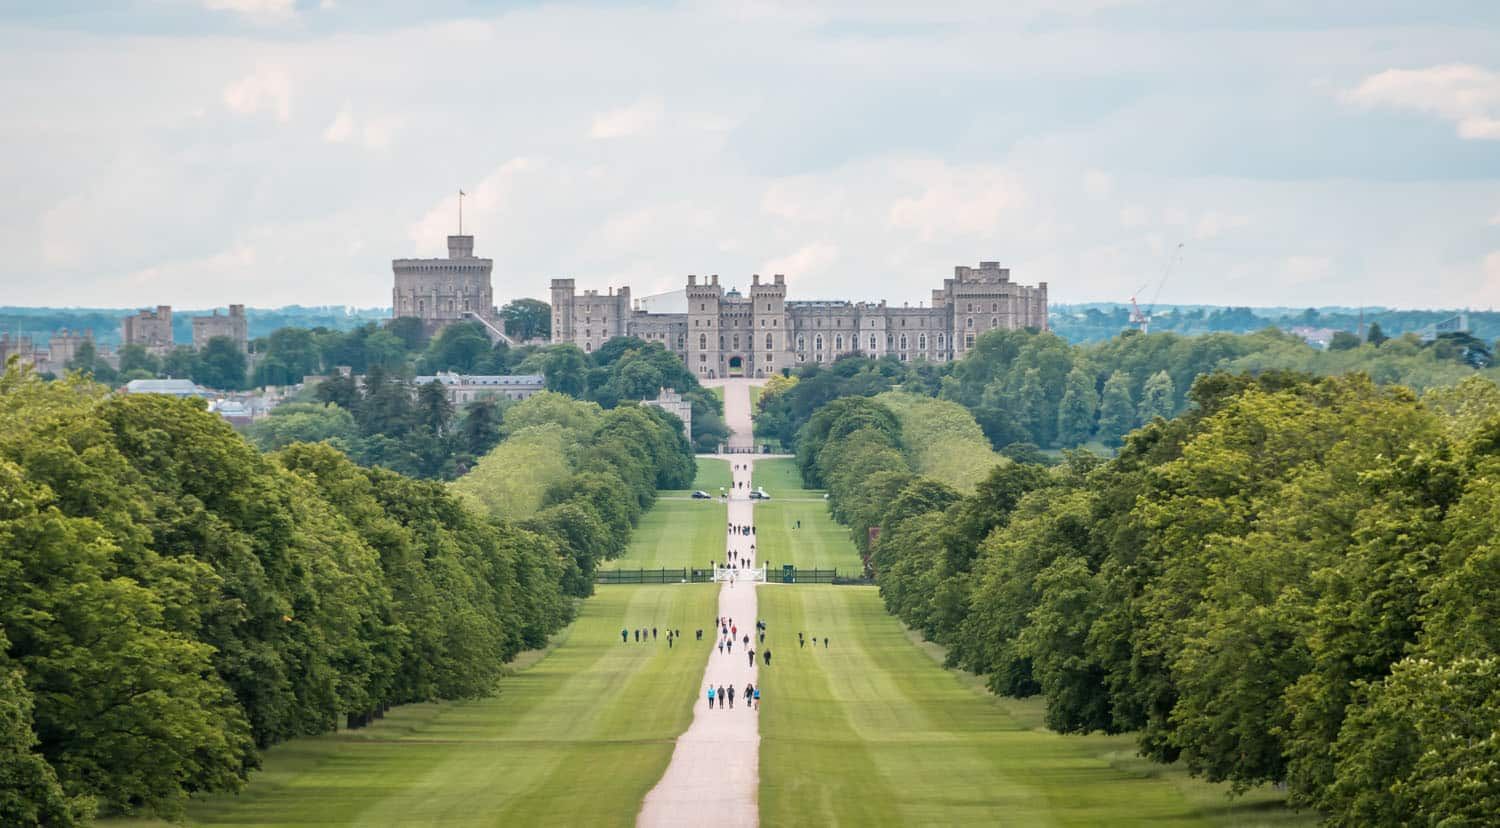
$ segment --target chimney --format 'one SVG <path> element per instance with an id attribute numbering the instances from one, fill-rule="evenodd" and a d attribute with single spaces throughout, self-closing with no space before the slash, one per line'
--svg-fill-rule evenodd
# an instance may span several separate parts
<path id="1" fill-rule="evenodd" d="M 697 285 L 697 276 L 694 274 L 688 274 L 688 286 L 692 287 Z"/>
<path id="2" fill-rule="evenodd" d="M 784 286 L 785 282 L 785 278 L 783 274 L 774 274 L 774 285 Z"/>
<path id="3" fill-rule="evenodd" d="M 760 276 L 758 273 L 752 275 L 752 286 L 760 286 Z"/>
<path id="4" fill-rule="evenodd" d="M 710 277 L 711 281 L 710 284 L 715 287 L 719 286 L 719 276 L 716 274 L 712 274 Z"/>

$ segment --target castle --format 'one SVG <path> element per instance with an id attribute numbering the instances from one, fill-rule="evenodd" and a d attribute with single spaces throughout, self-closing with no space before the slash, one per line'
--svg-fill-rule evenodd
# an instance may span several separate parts
<path id="1" fill-rule="evenodd" d="M 474 257 L 474 237 L 470 235 L 447 236 L 448 258 L 410 258 L 393 260 L 394 287 L 392 297 L 392 318 L 411 317 L 422 320 L 425 332 L 431 334 L 450 323 L 466 319 L 478 320 L 494 335 L 498 334 L 491 278 L 493 259 Z"/>
<path id="2" fill-rule="evenodd" d="M 552 342 L 572 342 L 589 353 L 614 336 L 629 336 L 662 343 L 702 378 L 737 376 L 761 377 L 806 363 L 828 363 L 845 354 L 857 353 L 874 357 L 893 355 L 902 361 L 924 360 L 941 362 L 962 358 L 981 334 L 993 329 L 1047 328 L 1047 282 L 1031 287 L 1010 281 L 1010 271 L 995 262 L 981 262 L 977 268 L 961 266 L 931 294 L 931 306 L 895 307 L 884 302 L 816 301 L 788 300 L 785 277 L 778 273 L 768 282 L 754 274 L 747 297 L 734 288 L 726 292 L 715 274 L 701 281 L 689 274 L 685 290 L 686 312 L 651 312 L 632 305 L 630 289 L 577 292 L 573 278 L 553 279 L 551 284 Z"/>

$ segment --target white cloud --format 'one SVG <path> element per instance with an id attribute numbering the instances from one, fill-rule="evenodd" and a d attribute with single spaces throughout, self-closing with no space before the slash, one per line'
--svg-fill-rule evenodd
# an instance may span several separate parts
<path id="1" fill-rule="evenodd" d="M 1250 223 L 1249 217 L 1241 215 L 1227 214 L 1216 211 L 1209 211 L 1201 216 L 1195 227 L 1194 238 L 1206 240 L 1215 238 L 1228 231 L 1244 227 Z"/>
<path id="2" fill-rule="evenodd" d="M 1489 223 L 1492 226 L 1500 226 L 1500 213 L 1496 213 L 1493 217 L 1490 218 Z"/>
<path id="3" fill-rule="evenodd" d="M 770 259 L 763 264 L 760 271 L 763 275 L 788 274 L 797 279 L 808 280 L 825 275 L 828 269 L 840 260 L 840 247 L 827 242 L 815 242 L 803 246 L 787 255 Z"/>
<path id="4" fill-rule="evenodd" d="M 1332 273 L 1333 265 L 1333 259 L 1325 255 L 1295 255 L 1283 259 L 1281 271 L 1285 276 L 1284 281 L 1289 285 L 1293 285 L 1320 280 L 1326 278 Z"/>
<path id="5" fill-rule="evenodd" d="M 1133 228 L 1145 225 L 1148 220 L 1148 211 L 1146 207 L 1137 204 L 1126 206 L 1119 211 L 1119 221 L 1122 226 L 1128 228 Z"/>
<path id="6" fill-rule="evenodd" d="M 597 139 L 608 139 L 641 136 L 654 132 L 663 115 L 664 107 L 663 101 L 658 97 L 648 97 L 628 106 L 600 114 L 594 118 L 590 131 L 590 137 Z"/>
<path id="7" fill-rule="evenodd" d="M 1475 65 L 1449 64 L 1414 70 L 1391 69 L 1367 77 L 1355 88 L 1343 94 L 1346 101 L 1365 108 L 1388 108 L 1429 113 L 1455 123 L 1457 134 L 1462 138 L 1480 140 L 1500 140 L 1500 74 Z"/>
<path id="8" fill-rule="evenodd" d="M 1018 178 L 1005 169 L 987 165 L 955 167 L 940 161 L 915 161 L 901 163 L 895 169 L 896 177 L 919 189 L 918 194 L 896 198 L 888 210 L 887 222 L 890 227 L 915 233 L 922 241 L 959 237 L 993 237 L 1010 217 L 1018 215 L 1027 202 L 1026 194 Z"/>
<path id="9" fill-rule="evenodd" d="M 270 111 L 279 122 L 286 122 L 291 118 L 292 84 L 290 75 L 283 67 L 272 65 L 261 65 L 251 74 L 229 85 L 223 90 L 222 97 L 225 104 L 231 111 L 241 115 L 254 115 L 264 111 Z"/>
<path id="10" fill-rule="evenodd" d="M 330 143 L 344 143 L 354 136 L 355 128 L 354 119 L 350 108 L 347 104 L 339 112 L 335 118 L 323 132 L 322 136 L 324 141 Z"/>
<path id="11" fill-rule="evenodd" d="M 1084 177 L 1084 190 L 1090 199 L 1098 201 L 1106 199 L 1112 194 L 1114 186 L 1113 177 L 1105 172 L 1094 170 L 1086 173 Z"/>
<path id="12" fill-rule="evenodd" d="M 288 22 L 296 17 L 296 0 L 203 0 L 203 6 L 209 10 L 232 12 L 252 22 L 266 24 Z M 325 0 L 325 8 L 331 8 L 331 0 Z"/>

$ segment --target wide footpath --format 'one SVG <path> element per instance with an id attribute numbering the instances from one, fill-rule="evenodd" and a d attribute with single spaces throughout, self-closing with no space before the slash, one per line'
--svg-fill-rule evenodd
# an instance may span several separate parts
<path id="1" fill-rule="evenodd" d="M 1138 759 L 1130 736 L 1061 736 L 1045 730 L 1039 703 L 995 698 L 971 677 L 941 668 L 941 652 L 917 639 L 887 614 L 874 587 L 780 584 L 690 584 L 601 586 L 549 651 L 524 655 L 493 698 L 457 703 L 408 705 L 366 729 L 297 740 L 272 748 L 242 794 L 195 800 L 186 821 L 204 825 L 726 825 L 1312 825 L 1314 819 L 1287 811 L 1268 790 L 1227 801 L 1224 789 Z M 728 522 L 755 523 L 758 558 L 770 563 L 858 571 L 860 562 L 845 530 L 831 522 L 820 492 L 801 489 L 794 460 L 760 460 L 747 475 L 774 495 L 770 503 L 693 501 L 684 493 L 666 493 L 638 527 L 627 557 L 606 566 L 702 566 L 724 557 Z M 721 657 L 711 624 L 726 613 L 743 629 L 765 619 L 773 664 L 751 669 L 740 647 Z M 705 689 L 732 682 L 762 688 L 760 711 L 706 709 Z M 701 458 L 698 487 L 714 491 L 729 481 L 730 463 Z M 749 403 L 741 383 L 725 387 L 728 411 Z M 639 643 L 630 631 L 654 627 L 658 636 Z M 684 637 L 668 647 L 666 630 L 682 630 Z"/>

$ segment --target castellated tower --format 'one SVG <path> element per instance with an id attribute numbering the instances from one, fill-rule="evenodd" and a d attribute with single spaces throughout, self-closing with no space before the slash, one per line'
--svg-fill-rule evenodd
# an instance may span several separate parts
<path id="1" fill-rule="evenodd" d="M 554 278 L 551 282 L 551 309 L 552 313 L 551 342 L 571 342 L 575 341 L 574 309 L 576 290 L 576 283 L 574 278 Z"/>
<path id="2" fill-rule="evenodd" d="M 701 378 L 724 376 L 724 370 L 721 341 L 724 334 L 718 325 L 723 290 L 716 274 L 709 277 L 700 286 L 696 275 L 689 275 L 686 290 L 688 305 L 688 320 L 687 369 Z"/>
<path id="3" fill-rule="evenodd" d="M 783 368 L 792 368 L 787 340 L 785 307 L 786 289 L 784 274 L 776 274 L 770 284 L 763 283 L 760 274 L 753 274 L 750 295 L 752 305 L 751 324 L 753 329 L 751 350 L 754 376 L 769 376 Z"/>
<path id="4" fill-rule="evenodd" d="M 496 319 L 491 278 L 493 259 L 474 257 L 474 237 L 470 235 L 456 235 L 447 237 L 448 258 L 414 259 L 395 259 L 392 263 L 394 282 L 392 302 L 394 317 L 414 317 L 422 320 L 424 329 L 430 334 L 453 322 L 475 317 L 491 323 Z"/>

